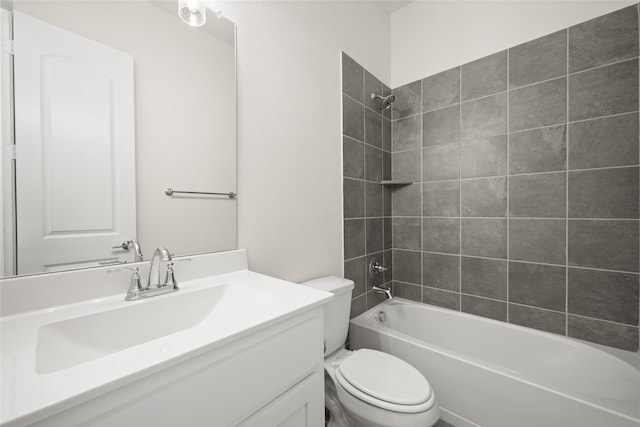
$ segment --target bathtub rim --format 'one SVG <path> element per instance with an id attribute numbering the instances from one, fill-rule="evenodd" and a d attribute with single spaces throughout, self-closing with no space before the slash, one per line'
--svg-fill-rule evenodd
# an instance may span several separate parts
<path id="1" fill-rule="evenodd" d="M 384 325 L 374 320 L 373 314 L 389 305 L 408 305 L 420 307 L 425 306 L 429 309 L 446 314 L 457 314 L 474 321 L 482 321 L 502 327 L 510 327 L 527 333 L 531 333 L 558 341 L 568 340 L 579 347 L 585 347 L 603 351 L 635 369 L 640 371 L 635 364 L 640 358 L 640 354 L 596 344 L 573 338 L 484 317 L 415 301 L 395 297 L 391 300 L 386 300 L 350 320 L 350 324 L 352 323 L 359 327 L 370 329 L 372 323 L 380 333 L 410 343 L 423 342 L 418 339 Z M 589 406 L 596 407 L 613 415 L 624 418 L 640 424 L 640 415 L 636 417 L 585 399 L 572 394 L 567 390 L 556 389 L 543 383 L 515 373 L 494 363 L 484 361 L 462 355 L 456 352 L 431 343 L 425 343 L 430 350 L 487 371 L 500 375 L 504 375 L 554 394 L 577 401 Z M 620 353 L 629 353 L 631 354 L 620 357 Z M 628 361 L 631 356 L 632 364 Z"/>
<path id="2" fill-rule="evenodd" d="M 395 297 L 392 299 L 388 299 L 380 303 L 366 311 L 350 319 L 350 322 L 361 324 L 366 316 L 374 313 L 382 307 L 398 304 L 411 305 L 420 307 L 425 306 L 429 309 L 447 314 L 455 313 L 465 318 L 482 321 L 503 327 L 507 326 L 525 332 L 553 339 L 557 341 L 568 340 L 579 345 L 590 347 L 604 352 L 628 364 L 640 372 L 640 350 L 636 352 L 621 349 L 583 340 L 565 335 L 557 334 L 541 330 L 477 315 L 434 305 L 427 303 L 423 303 L 399 297 Z M 382 325 L 380 326 L 390 329 Z"/>

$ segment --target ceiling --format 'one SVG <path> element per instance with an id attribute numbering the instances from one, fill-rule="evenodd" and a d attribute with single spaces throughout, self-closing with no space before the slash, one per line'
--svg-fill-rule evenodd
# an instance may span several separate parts
<path id="1" fill-rule="evenodd" d="M 380 1 L 376 1 L 389 13 L 392 13 L 406 5 L 410 3 L 412 1 L 398 0 L 378 0 Z"/>
<path id="2" fill-rule="evenodd" d="M 197 28 L 209 34 L 228 45 L 235 46 L 235 24 L 223 16 L 218 17 L 213 10 L 208 9 L 207 14 L 207 21 L 205 25 Z M 178 16 L 178 0 L 148 0 L 154 5 L 177 18 Z"/>

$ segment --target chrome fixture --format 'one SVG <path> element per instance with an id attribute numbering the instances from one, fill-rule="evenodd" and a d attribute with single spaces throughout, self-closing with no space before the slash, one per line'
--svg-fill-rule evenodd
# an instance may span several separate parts
<path id="1" fill-rule="evenodd" d="M 177 290 L 173 269 L 173 264 L 171 255 L 166 248 L 161 247 L 156 249 L 151 260 L 150 268 L 147 283 L 146 290 L 156 289 L 164 287 L 168 285 L 175 286 Z M 165 273 L 165 278 L 163 283 L 160 282 L 161 270 L 161 263 L 166 262 Z"/>
<path id="2" fill-rule="evenodd" d="M 391 270 L 387 267 L 382 266 L 376 257 L 372 258 L 369 264 L 369 274 L 372 278 L 380 274 Z"/>
<path id="3" fill-rule="evenodd" d="M 372 288 L 372 290 L 376 293 L 381 293 L 385 294 L 388 299 L 393 299 L 392 293 L 390 288 L 379 287 L 374 285 Z"/>
<path id="4" fill-rule="evenodd" d="M 380 106 L 380 111 L 388 110 L 391 106 L 392 104 L 395 100 L 395 95 L 391 95 L 385 96 L 377 95 L 374 93 L 371 94 L 371 99 L 373 100 L 377 99 L 380 100 L 381 105 Z"/>
<path id="5" fill-rule="evenodd" d="M 130 240 L 122 243 L 121 245 L 112 247 L 112 249 L 120 249 L 129 250 L 133 249 L 134 253 L 134 262 L 139 262 L 143 261 L 143 257 L 140 246 L 137 240 Z"/>
<path id="6" fill-rule="evenodd" d="M 139 298 L 140 293 L 144 291 L 144 288 L 142 287 L 139 272 L 139 268 L 135 267 L 121 267 L 116 269 L 107 270 L 109 273 L 117 271 L 126 270 L 124 269 L 133 271 L 133 273 L 130 280 L 130 284 L 125 298 L 126 301 L 134 300 Z"/>
<path id="7" fill-rule="evenodd" d="M 206 21 L 206 5 L 204 0 L 179 0 L 178 9 L 178 14 L 183 21 L 189 25 L 196 27 L 200 27 L 204 25 Z"/>
<path id="8" fill-rule="evenodd" d="M 125 299 L 127 301 L 137 300 L 173 292 L 179 290 L 175 276 L 173 266 L 173 261 L 169 252 L 166 248 L 161 247 L 155 250 L 153 257 L 150 263 L 149 275 L 146 288 L 142 286 L 138 267 L 121 267 L 107 270 L 109 273 L 124 270 L 129 270 L 133 271 L 129 287 Z M 161 266 L 164 262 L 165 266 L 164 270 L 165 274 L 163 283 L 160 281 L 161 271 Z M 190 261 L 190 259 L 178 260 L 181 261 Z"/>
<path id="9" fill-rule="evenodd" d="M 224 195 L 228 197 L 230 199 L 235 199 L 237 195 L 236 193 L 232 192 L 227 193 L 211 192 L 188 191 L 184 191 L 174 190 L 171 188 L 165 188 L 164 193 L 168 196 L 172 196 L 175 194 L 187 194 L 210 195 Z"/>
<path id="10" fill-rule="evenodd" d="M 383 311 L 378 311 L 374 316 L 374 317 L 378 322 L 383 323 L 385 322 L 386 318 L 386 313 Z"/>

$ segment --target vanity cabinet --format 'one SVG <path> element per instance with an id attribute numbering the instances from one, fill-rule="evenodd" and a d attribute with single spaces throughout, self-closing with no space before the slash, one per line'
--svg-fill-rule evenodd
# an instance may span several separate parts
<path id="1" fill-rule="evenodd" d="M 322 307 L 310 311 L 267 327 L 259 331 L 188 359 L 179 361 L 171 366 L 33 424 L 40 426 L 62 425 L 107 426 L 168 426 L 245 426 L 264 427 L 273 426 L 320 427 L 324 425 L 324 407 L 322 329 Z"/>
<path id="2" fill-rule="evenodd" d="M 177 263 L 180 291 L 135 301 L 124 301 L 129 274 L 111 274 L 108 267 L 48 275 L 28 276 L 0 281 L 0 333 L 2 337 L 0 380 L 0 427 L 31 426 L 159 427 L 296 426 L 322 427 L 324 423 L 323 311 L 332 294 L 248 271 L 246 250 L 190 256 L 190 263 Z M 140 262 L 141 273 L 145 275 L 148 265 Z"/>
<path id="3" fill-rule="evenodd" d="M 320 426 L 319 421 L 323 420 L 324 416 L 324 405 L 317 405 L 317 402 L 323 402 L 324 398 L 323 381 L 323 372 L 316 372 L 291 389 L 261 410 L 256 414 L 240 424 L 243 427 L 262 427 L 267 426 L 290 427 L 303 427 Z"/>

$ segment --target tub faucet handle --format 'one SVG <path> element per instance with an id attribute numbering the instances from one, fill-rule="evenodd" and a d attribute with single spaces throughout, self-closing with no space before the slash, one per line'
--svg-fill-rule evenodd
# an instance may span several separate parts
<path id="1" fill-rule="evenodd" d="M 382 273 L 390 271 L 390 268 L 383 266 L 375 257 L 370 261 L 369 266 L 369 271 L 370 277 L 374 277 L 379 274 Z"/>

